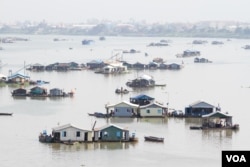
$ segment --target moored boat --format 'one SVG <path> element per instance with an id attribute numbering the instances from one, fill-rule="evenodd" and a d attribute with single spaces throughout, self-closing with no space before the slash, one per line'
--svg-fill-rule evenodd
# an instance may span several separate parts
<path id="1" fill-rule="evenodd" d="M 128 94 L 130 92 L 126 89 L 121 88 L 120 90 L 118 87 L 115 91 L 115 93 L 120 94 Z"/>
<path id="2" fill-rule="evenodd" d="M 0 116 L 12 116 L 13 113 L 0 113 Z"/>
<path id="3" fill-rule="evenodd" d="M 145 141 L 149 141 L 160 142 L 164 142 L 164 138 L 160 137 L 150 136 L 144 136 Z"/>

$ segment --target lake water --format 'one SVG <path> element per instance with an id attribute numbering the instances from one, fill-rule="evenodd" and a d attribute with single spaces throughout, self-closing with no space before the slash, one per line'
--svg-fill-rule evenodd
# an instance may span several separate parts
<path id="1" fill-rule="evenodd" d="M 34 166 L 38 167 L 51 166 L 55 167 L 70 166 L 100 166 L 104 167 L 113 166 L 141 166 L 145 167 L 158 166 L 210 166 L 217 167 L 221 166 L 221 150 L 250 150 L 250 123 L 249 119 L 250 79 L 250 51 L 241 48 L 245 45 L 250 44 L 250 40 L 236 39 L 229 41 L 225 39 L 203 39 L 209 42 L 204 45 L 192 45 L 193 38 L 128 37 L 106 37 L 106 41 L 98 41 L 99 37 L 38 35 L 30 36 L 23 35 L 19 37 L 29 38 L 28 42 L 18 42 L 10 44 L 0 44 L 5 49 L 0 51 L 0 59 L 4 65 L 0 70 L 1 74 L 8 75 L 9 71 L 16 72 L 22 69 L 24 65 L 39 63 L 45 65 L 57 62 L 69 62 L 86 63 L 95 59 L 107 60 L 119 50 L 127 50 L 134 49 L 142 51 L 136 54 L 123 54 L 123 59 L 131 63 L 139 62 L 148 63 L 158 56 L 170 63 L 184 63 L 184 68 L 178 71 L 164 70 L 155 70 L 133 71 L 129 74 L 117 75 L 108 75 L 96 74 L 90 70 L 63 72 L 35 72 L 25 71 L 33 80 L 41 80 L 50 81 L 49 85 L 42 85 L 48 89 L 57 87 L 68 91 L 75 89 L 77 94 L 72 98 L 58 98 L 54 99 L 44 98 L 12 98 L 11 91 L 18 88 L 7 85 L 0 87 L 0 112 L 13 112 L 13 116 L 0 116 L 1 135 L 0 150 L 0 167 L 22 166 L 29 167 Z M 222 130 L 200 131 L 188 130 L 191 125 L 200 125 L 200 119 L 182 118 L 145 118 L 141 119 L 133 118 L 114 118 L 106 119 L 90 117 L 87 113 L 100 112 L 105 112 L 105 103 L 116 103 L 142 93 L 146 94 L 165 104 L 169 103 L 169 107 L 182 110 L 190 104 L 198 100 L 203 100 L 216 106 L 219 104 L 224 112 L 229 112 L 233 117 L 233 122 L 241 125 L 239 131 Z M 97 121 L 96 127 L 111 123 L 128 128 L 131 132 L 135 132 L 139 139 L 138 143 L 93 143 L 73 145 L 53 144 L 43 144 L 38 141 L 38 134 L 45 129 L 50 133 L 53 127 L 69 123 L 85 129 L 91 129 L 95 121 Z M 114 93 L 115 89 L 125 85 L 126 81 L 142 74 L 151 74 L 158 83 L 165 83 L 167 87 L 156 87 L 152 89 L 135 90 L 123 96 Z M 195 49 L 201 51 L 201 56 L 214 62 L 206 64 L 193 64 L 193 58 L 176 58 L 176 54 L 180 53 L 187 49 Z M 152 135 L 166 138 L 164 143 L 153 143 L 144 141 L 144 135 Z M 145 47 L 152 42 L 157 42 L 163 39 L 168 39 L 172 41 L 168 47 Z M 87 46 L 81 45 L 81 41 L 86 38 L 95 40 L 94 44 Z M 225 45 L 210 45 L 213 40 L 223 41 Z M 53 42 L 53 38 L 68 39 L 64 41 Z M 149 53 L 146 58 L 144 52 Z"/>

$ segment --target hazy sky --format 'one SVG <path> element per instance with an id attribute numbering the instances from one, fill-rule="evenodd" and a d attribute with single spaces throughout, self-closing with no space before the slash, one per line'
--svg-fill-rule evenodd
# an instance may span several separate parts
<path id="1" fill-rule="evenodd" d="M 89 19 L 95 18 L 99 20 L 107 19 L 110 20 L 122 20 L 126 21 L 132 19 L 139 21 L 144 20 L 148 22 L 192 22 L 212 20 L 239 21 L 243 21 L 250 22 L 250 0 L 0 0 L 0 22 L 9 22 L 30 20 L 31 21 L 40 21 L 45 20 L 48 22 L 58 22 L 75 23 L 84 22 Z"/>

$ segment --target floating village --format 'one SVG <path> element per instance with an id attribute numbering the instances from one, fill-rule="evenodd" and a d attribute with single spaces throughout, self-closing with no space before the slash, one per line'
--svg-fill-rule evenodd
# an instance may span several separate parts
<path id="1" fill-rule="evenodd" d="M 156 99 L 145 93 L 138 93 L 138 95 L 116 103 L 107 103 L 103 109 L 104 112 L 87 113 L 91 117 L 107 119 L 114 117 L 139 118 L 157 118 L 174 117 L 179 118 L 190 117 L 202 120 L 200 126 L 190 126 L 190 130 L 200 130 L 204 131 L 216 129 L 223 130 L 225 129 L 238 130 L 240 125 L 233 122 L 233 116 L 228 113 L 223 111 L 220 106 L 215 106 L 203 100 L 198 100 L 188 105 L 182 110 L 169 109 L 168 104 L 160 102 Z M 158 57 L 153 59 L 150 63 L 146 64 L 136 62 L 132 64 L 122 60 L 118 53 L 114 59 L 106 60 L 94 60 L 90 61 L 85 64 L 80 64 L 75 62 L 65 63 L 56 63 L 47 65 L 43 65 L 38 63 L 24 66 L 24 70 L 32 72 L 58 71 L 76 71 L 89 70 L 95 74 L 116 75 L 129 73 L 132 70 L 143 70 L 147 69 L 154 70 L 182 70 L 185 65 L 182 58 L 182 63 L 168 63 L 162 58 Z M 129 129 L 112 124 L 107 124 L 100 127 L 95 127 L 96 121 L 91 130 L 84 127 L 77 127 L 71 124 L 60 125 L 52 128 L 52 133 L 50 134 L 44 129 L 38 136 L 39 141 L 45 143 L 62 143 L 71 145 L 77 142 L 138 142 L 139 140 L 134 132 Z M 50 83 L 50 81 L 38 80 L 33 80 L 27 75 L 19 73 L 14 73 L 10 72 L 8 75 L 0 74 L 0 80 L 1 84 L 16 84 L 20 86 L 9 94 L 14 97 L 43 97 L 50 98 L 57 97 L 61 98 L 68 97 L 73 97 L 77 90 L 73 89 L 65 92 L 63 88 L 55 88 L 48 90 L 42 86 Z M 166 87 L 167 83 L 157 83 L 151 75 L 143 74 L 124 83 L 127 87 L 114 88 L 113 93 L 120 94 L 129 94 L 132 89 L 143 88 Z M 202 52 L 195 50 L 186 50 L 181 53 L 176 55 L 177 58 L 181 58 L 194 57 L 194 63 L 212 63 L 212 61 L 205 58 L 199 58 Z M 144 136 L 144 141 L 164 142 L 164 138 L 160 136 L 154 136 L 150 135 Z M 148 47 L 165 47 L 170 45 L 165 41 L 155 42 L 148 44 Z M 141 52 L 132 48 L 131 50 L 123 50 L 121 54 L 136 54 Z M 82 45 L 90 45 L 95 41 L 86 39 L 82 41 Z M 222 41 L 213 41 L 211 45 L 223 45 Z M 196 40 L 192 44 L 201 44 L 208 42 Z M 14 113 L 0 113 L 0 115 L 10 116 Z M 34 86 L 29 89 L 24 88 L 24 85 Z M 243 48 L 249 49 L 248 44 Z M 1 62 L 1 68 L 5 65 Z M 1 42 L 12 42 L 7 40 Z M 144 56 L 149 56 L 146 52 Z M 99 40 L 105 40 L 104 37 Z M 54 39 L 55 42 L 60 39 Z"/>

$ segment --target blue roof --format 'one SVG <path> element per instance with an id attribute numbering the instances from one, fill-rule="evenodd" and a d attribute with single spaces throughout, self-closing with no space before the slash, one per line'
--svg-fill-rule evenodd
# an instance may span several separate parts
<path id="1" fill-rule="evenodd" d="M 12 79 L 18 77 L 24 78 L 27 79 L 31 77 L 18 73 L 16 73 L 8 77 L 8 79 Z"/>
<path id="2" fill-rule="evenodd" d="M 131 99 L 142 100 L 153 100 L 155 99 L 151 97 L 143 94 L 141 94 L 134 97 L 131 97 Z"/>

